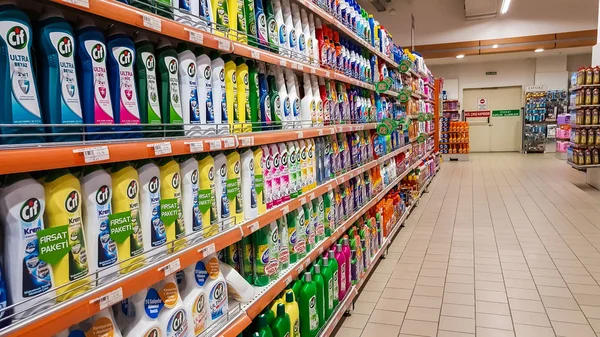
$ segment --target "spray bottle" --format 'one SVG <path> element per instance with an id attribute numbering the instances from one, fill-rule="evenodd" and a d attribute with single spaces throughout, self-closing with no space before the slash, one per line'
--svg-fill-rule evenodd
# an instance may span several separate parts
<path id="1" fill-rule="evenodd" d="M 302 28 L 299 8 L 297 4 L 295 3 L 291 5 L 291 10 L 290 14 L 292 21 L 292 25 L 293 29 L 290 30 L 290 41 L 292 41 L 292 35 L 294 33 L 295 43 L 292 47 L 292 43 L 290 43 L 291 48 L 294 53 L 294 58 L 303 61 L 305 57 L 306 45 L 306 41 L 304 36 L 304 32 Z"/>
<path id="2" fill-rule="evenodd" d="M 324 116 L 323 109 L 323 102 L 320 96 L 319 86 L 318 85 L 317 78 L 315 75 L 311 75 L 311 82 L 312 88 L 313 98 L 315 101 L 315 107 L 317 125 L 323 125 Z"/>
<path id="3" fill-rule="evenodd" d="M 283 117 L 284 112 L 283 111 L 282 100 L 279 94 L 278 88 L 276 82 L 276 78 L 273 70 L 269 67 L 269 75 L 267 76 L 268 82 L 271 111 L 271 121 L 273 129 L 277 129 L 281 128 Z"/>
<path id="4" fill-rule="evenodd" d="M 275 53 L 279 53 L 279 30 L 278 21 L 276 20 L 274 6 L 273 4 L 274 0 L 265 0 L 265 5 L 264 7 L 265 11 L 266 23 L 266 27 L 267 35 L 265 35 L 266 39 L 268 43 L 265 44 L 265 48 Z"/>

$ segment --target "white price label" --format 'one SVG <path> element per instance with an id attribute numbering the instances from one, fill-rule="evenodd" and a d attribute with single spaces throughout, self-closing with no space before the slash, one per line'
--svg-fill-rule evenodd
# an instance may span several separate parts
<path id="1" fill-rule="evenodd" d="M 314 192 L 312 192 L 308 195 L 308 199 L 311 200 L 315 199 L 315 196 Z"/>
<path id="2" fill-rule="evenodd" d="M 336 241 L 337 240 L 333 237 L 331 237 L 330 240 L 330 245 L 334 245 Z M 333 233 L 332 234 L 333 236 Z"/>
<path id="3" fill-rule="evenodd" d="M 203 152 L 204 150 L 204 146 L 203 141 L 196 141 L 194 142 L 187 142 L 185 143 L 189 145 L 190 151 L 192 153 Z"/>
<path id="4" fill-rule="evenodd" d="M 298 70 L 303 71 L 303 65 L 302 64 L 298 64 L 297 67 Z"/>
<path id="5" fill-rule="evenodd" d="M 318 134 L 319 136 L 323 136 L 323 129 L 319 129 L 318 132 Z"/>
<path id="6" fill-rule="evenodd" d="M 294 62 L 291 63 L 291 68 L 293 69 L 297 69 L 297 64 Z"/>
<path id="7" fill-rule="evenodd" d="M 248 227 L 251 233 L 253 233 L 257 231 L 260 227 L 259 222 L 257 221 L 253 223 Z"/>
<path id="8" fill-rule="evenodd" d="M 289 206 L 286 206 L 282 208 L 281 211 L 284 216 L 286 214 L 289 213 Z"/>
<path id="9" fill-rule="evenodd" d="M 330 72 L 329 71 L 325 71 L 325 77 L 330 77 Z"/>
<path id="10" fill-rule="evenodd" d="M 215 245 L 216 244 L 212 243 L 211 244 L 201 249 L 200 250 L 204 258 L 210 255 L 215 253 L 216 249 L 215 250 Z"/>
<path id="11" fill-rule="evenodd" d="M 298 131 L 296 132 L 297 134 L 297 139 L 302 139 L 304 138 L 303 133 L 302 131 Z"/>
<path id="12" fill-rule="evenodd" d="M 242 146 L 253 146 L 254 144 L 254 137 L 252 136 L 248 137 L 240 137 L 239 139 Z"/>
<path id="13" fill-rule="evenodd" d="M 89 8 L 89 0 L 64 0 L 64 2 L 71 3 L 75 5 L 80 6 L 85 8 Z"/>
<path id="14" fill-rule="evenodd" d="M 327 188 L 328 191 L 331 191 L 333 187 L 332 184 L 329 184 Z"/>
<path id="15" fill-rule="evenodd" d="M 151 15 L 145 14 L 142 13 L 143 23 L 144 26 L 153 30 L 160 32 L 162 29 L 162 20 Z"/>
<path id="16" fill-rule="evenodd" d="M 210 151 L 218 150 L 222 149 L 222 144 L 221 140 L 209 140 L 209 147 Z"/>
<path id="17" fill-rule="evenodd" d="M 189 31 L 189 40 L 197 44 L 201 44 L 201 46 L 204 42 L 204 37 L 203 33 L 191 30 L 185 29 Z"/>
<path id="18" fill-rule="evenodd" d="M 287 61 L 284 59 L 280 59 L 280 66 L 286 67 L 287 65 Z"/>
<path id="19" fill-rule="evenodd" d="M 181 267 L 180 259 L 178 258 L 165 265 L 162 269 L 164 270 L 165 277 L 170 275 L 178 271 Z"/>
<path id="20" fill-rule="evenodd" d="M 229 138 L 224 138 L 223 141 L 224 147 L 227 148 L 235 147 L 236 145 L 235 138 L 233 137 L 227 137 Z"/>
<path id="21" fill-rule="evenodd" d="M 109 160 L 110 158 L 108 146 L 98 146 L 96 147 L 92 147 L 73 150 L 74 153 L 83 153 L 85 163 L 91 163 L 101 161 Z"/>
<path id="22" fill-rule="evenodd" d="M 324 249 L 324 248 L 325 247 L 321 246 L 318 251 L 318 254 L 321 255 L 323 253 Z"/>
<path id="23" fill-rule="evenodd" d="M 260 60 L 260 52 L 256 50 L 251 50 L 251 56 L 253 59 Z"/>
<path id="24" fill-rule="evenodd" d="M 159 143 L 149 144 L 148 147 L 152 147 L 154 150 L 154 154 L 157 156 L 164 155 L 172 153 L 172 149 L 171 144 L 170 142 L 163 142 Z"/>
<path id="25" fill-rule="evenodd" d="M 316 68 L 315 67 L 311 67 L 311 74 L 316 74 Z"/>
<path id="26" fill-rule="evenodd" d="M 123 291 L 121 287 L 117 288 L 102 296 L 103 297 L 96 298 L 90 301 L 90 304 L 97 302 L 99 302 L 99 306 L 100 310 L 102 310 L 106 308 L 122 301 L 123 297 Z"/>
<path id="27" fill-rule="evenodd" d="M 331 128 L 333 129 L 330 129 L 330 134 L 333 135 L 337 132 L 336 131 L 335 128 Z"/>
<path id="28" fill-rule="evenodd" d="M 306 204 L 306 197 L 303 197 L 299 199 L 300 201 L 301 206 L 304 206 L 302 205 Z"/>
<path id="29" fill-rule="evenodd" d="M 230 51 L 231 46 L 231 42 L 228 40 L 218 38 L 217 40 L 218 42 L 218 49 L 225 51 Z"/>
<path id="30" fill-rule="evenodd" d="M 290 275 L 288 275 L 284 280 L 286 286 L 290 284 L 292 280 L 292 276 Z"/>
<path id="31" fill-rule="evenodd" d="M 341 184 L 345 183 L 345 176 L 343 176 L 339 178 L 339 182 L 340 180 L 339 184 Z"/>
<path id="32" fill-rule="evenodd" d="M 305 270 L 307 267 L 308 269 L 308 267 L 311 263 L 310 259 L 307 259 L 304 263 Z"/>

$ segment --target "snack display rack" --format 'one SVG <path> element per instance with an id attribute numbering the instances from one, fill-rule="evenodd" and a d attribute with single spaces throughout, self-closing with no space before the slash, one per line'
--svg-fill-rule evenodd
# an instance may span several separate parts
<path id="1" fill-rule="evenodd" d="M 600 123 L 599 119 L 600 103 L 600 68 L 586 67 L 571 75 L 570 102 L 569 107 L 570 133 L 569 146 L 567 152 L 567 163 L 578 170 L 585 170 L 586 168 L 599 167 L 600 163 L 599 155 L 600 143 Z"/>

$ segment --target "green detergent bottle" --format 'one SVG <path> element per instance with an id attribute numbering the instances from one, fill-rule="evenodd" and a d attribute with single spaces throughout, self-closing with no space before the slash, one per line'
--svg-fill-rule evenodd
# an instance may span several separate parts
<path id="1" fill-rule="evenodd" d="M 324 301 L 325 299 L 324 308 L 324 316 L 326 322 L 333 312 L 334 308 L 335 308 L 334 303 L 334 298 L 333 279 L 331 271 L 329 265 L 329 258 L 325 256 L 322 260 L 321 274 L 323 278 L 324 286 Z"/>
<path id="2" fill-rule="evenodd" d="M 264 314 L 259 314 L 258 319 L 257 326 L 258 330 L 255 334 L 255 336 L 260 337 L 273 337 L 273 335 L 268 323 L 268 317 Z"/>
<path id="3" fill-rule="evenodd" d="M 156 59 L 154 46 L 148 39 L 145 33 L 139 32 L 135 39 L 136 54 L 137 84 L 137 88 L 141 123 L 144 125 L 143 130 L 143 137 L 159 137 L 163 135 L 161 123 L 162 123 L 158 91 L 158 84 L 156 72 Z"/>
<path id="4" fill-rule="evenodd" d="M 183 117 L 181 105 L 181 100 L 179 84 L 179 65 L 177 52 L 167 39 L 162 38 L 156 51 L 156 55 L 158 62 L 158 71 L 159 83 L 158 87 L 160 107 L 163 123 L 166 124 L 183 124 Z M 182 125 L 176 126 L 166 126 L 165 128 L 167 137 L 180 136 L 184 135 Z"/>
<path id="5" fill-rule="evenodd" d="M 319 320 L 319 328 L 323 326 L 326 321 L 325 314 L 325 282 L 323 277 L 321 273 L 321 266 L 318 264 L 314 264 L 314 283 L 316 284 L 317 296 L 317 309 Z"/>
<path id="6" fill-rule="evenodd" d="M 273 5 L 273 1 L 269 0 L 265 0 L 265 9 L 267 25 L 268 42 L 269 46 L 268 50 L 274 53 L 279 53 L 279 38 L 277 24 L 274 13 Z"/>
<path id="7" fill-rule="evenodd" d="M 312 276 L 310 272 L 304 272 L 304 281 L 300 290 L 298 298 L 301 319 L 300 322 L 300 331 L 301 337 L 315 337 L 319 330 L 319 317 L 317 303 L 317 288 L 315 283 L 312 279 Z"/>
<path id="8" fill-rule="evenodd" d="M 249 87 L 249 92 L 248 99 L 250 106 L 250 111 L 246 112 L 249 118 L 247 118 L 246 122 L 249 122 L 253 131 L 260 131 L 261 129 L 259 121 L 259 101 L 260 97 L 259 86 L 259 82 L 258 71 L 256 63 L 252 60 L 248 60 L 246 63 L 248 67 Z"/>
<path id="9" fill-rule="evenodd" d="M 290 319 L 289 315 L 285 311 L 285 305 L 281 303 L 277 304 L 277 315 L 275 319 L 271 325 L 271 330 L 273 334 L 273 337 L 290 337 Z"/>
<path id="10" fill-rule="evenodd" d="M 248 43 L 252 46 L 258 46 L 257 39 L 257 28 L 256 19 L 255 4 L 255 0 L 244 0 L 244 6 L 246 22 L 246 30 L 248 39 Z"/>

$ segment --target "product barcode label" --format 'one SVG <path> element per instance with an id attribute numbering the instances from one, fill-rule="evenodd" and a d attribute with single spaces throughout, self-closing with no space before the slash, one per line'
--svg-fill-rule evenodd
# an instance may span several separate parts
<path id="1" fill-rule="evenodd" d="M 154 16 L 142 13 L 143 25 L 146 27 L 159 32 L 163 29 L 161 25 L 162 21 L 158 18 L 154 17 Z"/>
<path id="2" fill-rule="evenodd" d="M 333 187 L 332 184 L 329 184 L 327 188 L 328 191 L 331 191 Z"/>
<path id="3" fill-rule="evenodd" d="M 154 150 L 154 154 L 157 156 L 169 154 L 173 153 L 172 152 L 171 142 L 162 142 L 160 143 L 149 144 L 148 147 L 152 147 Z"/>
<path id="4" fill-rule="evenodd" d="M 253 233 L 257 231 L 260 227 L 259 222 L 257 221 L 249 225 L 249 227 L 248 227 L 251 233 Z"/>
<path id="5" fill-rule="evenodd" d="M 300 201 L 301 206 L 305 204 L 306 204 L 306 197 L 303 197 L 299 199 Z"/>
<path id="6" fill-rule="evenodd" d="M 324 249 L 324 248 L 325 247 L 321 246 L 318 251 L 318 254 L 321 255 L 323 253 Z"/>
<path id="7" fill-rule="evenodd" d="M 225 148 L 235 147 L 236 145 L 235 138 L 233 137 L 223 138 L 223 143 Z"/>
<path id="8" fill-rule="evenodd" d="M 303 71 L 303 65 L 302 64 L 298 64 L 297 67 L 298 70 Z"/>
<path id="9" fill-rule="evenodd" d="M 314 192 L 311 192 L 308 196 L 308 200 L 312 200 L 315 199 L 315 195 Z"/>
<path id="10" fill-rule="evenodd" d="M 189 40 L 197 44 L 203 44 L 204 42 L 204 37 L 203 33 L 191 30 L 185 29 L 189 31 Z"/>
<path id="11" fill-rule="evenodd" d="M 325 77 L 330 77 L 330 72 L 329 71 L 325 71 Z"/>
<path id="12" fill-rule="evenodd" d="M 284 59 L 280 59 L 280 66 L 286 67 L 287 63 L 288 62 Z"/>
<path id="13" fill-rule="evenodd" d="M 301 263 L 297 268 L 296 271 L 298 275 L 300 275 L 304 269 L 304 267 Z"/>
<path id="14" fill-rule="evenodd" d="M 319 136 L 323 136 L 323 129 L 319 129 L 318 132 L 318 134 Z"/>
<path id="15" fill-rule="evenodd" d="M 165 277 L 172 274 L 176 272 L 181 268 L 180 259 L 178 258 L 165 265 L 162 269 L 164 270 Z"/>
<path id="16" fill-rule="evenodd" d="M 225 51 L 230 51 L 231 46 L 231 42 L 228 40 L 217 38 L 218 44 L 218 49 Z"/>
<path id="17" fill-rule="evenodd" d="M 185 144 L 188 144 L 190 149 L 191 154 L 192 153 L 203 152 L 204 150 L 204 146 L 203 141 L 195 141 L 193 142 L 185 142 Z"/>
<path id="18" fill-rule="evenodd" d="M 74 153 L 83 153 L 85 163 L 91 163 L 101 161 L 109 160 L 110 156 L 108 146 L 96 146 L 98 147 L 93 147 L 78 149 L 73 150 Z"/>
<path id="19" fill-rule="evenodd" d="M 210 151 L 218 150 L 222 149 L 222 144 L 221 140 L 209 140 L 209 147 Z"/>
<path id="20" fill-rule="evenodd" d="M 248 137 L 240 137 L 239 140 L 242 146 L 253 146 L 254 144 L 254 137 L 252 136 Z"/>
<path id="21" fill-rule="evenodd" d="M 307 268 L 308 268 L 308 267 L 311 263 L 310 259 L 307 259 L 304 263 L 304 267 Z"/>
<path id="22" fill-rule="evenodd" d="M 100 311 L 106 308 L 122 301 L 123 299 L 123 291 L 121 287 L 118 288 L 114 290 L 113 290 L 99 298 L 90 301 L 90 303 L 99 302 Z"/>
<path id="23" fill-rule="evenodd" d="M 203 257 L 206 257 L 210 255 L 215 253 L 216 250 L 215 245 L 216 244 L 212 243 L 211 244 L 205 247 L 200 249 L 201 254 L 202 252 Z"/>

